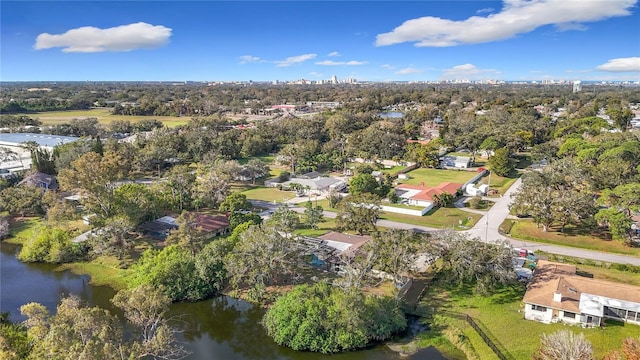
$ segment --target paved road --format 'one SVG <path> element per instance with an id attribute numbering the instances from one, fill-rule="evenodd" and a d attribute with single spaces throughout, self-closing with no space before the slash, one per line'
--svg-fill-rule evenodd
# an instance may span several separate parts
<path id="1" fill-rule="evenodd" d="M 520 177 L 514 183 L 500 198 L 491 198 L 495 203 L 472 228 L 462 232 L 479 241 L 485 241 L 494 242 L 500 240 L 506 240 L 510 242 L 513 247 L 524 248 L 535 251 L 541 251 L 561 255 L 595 260 L 614 263 L 631 264 L 640 266 L 640 257 L 628 255 L 621 255 L 569 247 L 513 239 L 500 234 L 498 229 L 500 225 L 509 215 L 509 205 L 511 201 L 511 195 L 517 191 L 521 183 Z M 440 229 L 397 222 L 386 220 L 378 220 L 377 225 L 381 227 L 404 229 L 410 229 L 421 232 L 425 232 L 442 231 Z M 327 218 L 335 218 L 337 213 L 324 210 L 324 216 Z M 304 208 L 300 207 L 294 205 L 291 209 L 300 213 L 304 212 Z M 264 202 L 265 207 L 276 207 L 281 205 Z"/>
<path id="2" fill-rule="evenodd" d="M 476 224 L 473 228 L 464 232 L 472 237 L 477 238 L 481 241 L 487 241 L 506 240 L 510 242 L 512 246 L 521 248 L 523 247 L 535 251 L 537 250 L 560 255 L 576 257 L 608 262 L 617 263 L 640 265 L 640 257 L 628 255 L 621 255 L 569 247 L 513 239 L 500 234 L 498 229 L 500 225 L 509 215 L 509 209 L 508 207 L 511 202 L 511 195 L 517 191 L 521 183 L 520 177 L 508 190 L 501 198 L 494 199 L 495 203 L 487 212 Z"/>

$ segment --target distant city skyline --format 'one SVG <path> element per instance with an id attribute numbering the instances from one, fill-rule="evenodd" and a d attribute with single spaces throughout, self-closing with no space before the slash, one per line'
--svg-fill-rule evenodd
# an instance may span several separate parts
<path id="1" fill-rule="evenodd" d="M 528 81 L 533 80 L 640 81 L 640 11 L 637 0 L 507 0 L 503 1 L 254 1 L 204 1 L 184 2 L 162 1 L 0 1 L 0 81 L 288 81 L 305 78 L 311 81 L 354 78 L 361 81 L 396 81 L 485 80 Z"/>

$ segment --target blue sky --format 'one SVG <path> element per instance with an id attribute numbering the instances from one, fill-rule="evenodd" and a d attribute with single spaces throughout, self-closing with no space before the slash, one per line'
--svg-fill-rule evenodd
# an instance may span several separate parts
<path id="1" fill-rule="evenodd" d="M 0 1 L 0 81 L 108 81 L 112 80 L 145 81 L 202 80 L 206 81 L 328 79 L 335 74 L 340 80 L 349 77 L 367 81 L 468 79 L 529 80 L 560 79 L 640 81 L 640 8 L 637 0 L 549 0 L 453 1 L 188 1 L 4 1 Z"/>

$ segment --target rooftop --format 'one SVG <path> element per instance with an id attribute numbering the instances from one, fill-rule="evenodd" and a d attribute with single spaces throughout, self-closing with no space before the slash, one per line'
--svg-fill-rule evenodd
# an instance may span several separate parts
<path id="1" fill-rule="evenodd" d="M 63 144 L 75 141 L 79 139 L 78 137 L 65 136 L 44 134 L 26 133 L 0 133 L 0 143 L 6 143 L 18 145 L 23 142 L 34 141 L 39 145 L 43 147 L 53 147 L 57 145 Z"/>
<path id="2" fill-rule="evenodd" d="M 632 302 L 640 303 L 640 287 L 597 279 L 594 279 L 576 275 L 576 266 L 551 262 L 543 260 L 538 260 L 533 276 L 527 287 L 527 291 L 524 296 L 523 302 L 580 313 L 579 305 L 581 294 L 583 293 Z M 553 296 L 556 292 L 561 294 L 561 302 L 554 301 Z"/>

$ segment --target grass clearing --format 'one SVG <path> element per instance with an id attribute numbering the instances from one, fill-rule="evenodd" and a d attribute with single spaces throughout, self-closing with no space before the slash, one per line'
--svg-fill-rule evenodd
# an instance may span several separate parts
<path id="1" fill-rule="evenodd" d="M 381 219 L 405 223 L 415 225 L 444 229 L 446 228 L 458 230 L 465 230 L 473 226 L 481 217 L 481 215 L 468 212 L 455 208 L 436 208 L 425 215 L 421 217 L 409 215 L 385 212 L 382 212 Z"/>
<path id="2" fill-rule="evenodd" d="M 469 286 L 456 287 L 442 281 L 431 286 L 425 294 L 420 305 L 421 309 L 427 313 L 435 314 L 436 324 L 446 328 L 439 331 L 444 332 L 447 327 L 458 327 L 468 339 L 479 359 L 492 359 L 497 357 L 478 336 L 472 336 L 465 326 L 449 315 L 446 311 L 470 315 L 506 355 L 510 359 L 530 359 L 539 346 L 539 338 L 544 333 L 548 334 L 561 329 L 568 329 L 576 333 L 583 333 L 588 340 L 592 342 L 596 358 L 601 358 L 608 352 L 621 346 L 623 339 L 636 336 L 640 328 L 636 325 L 608 326 L 604 329 L 586 329 L 559 324 L 545 324 L 524 319 L 522 297 L 525 291 L 524 285 L 518 284 L 504 288 L 490 296 L 475 295 Z M 442 317 L 448 319 L 448 323 L 443 321 Z"/>
<path id="3" fill-rule="evenodd" d="M 527 220 L 520 220 L 514 221 L 510 231 L 510 236 L 516 239 L 519 239 L 552 244 L 598 251 L 630 255 L 640 256 L 640 248 L 635 248 L 629 247 L 618 241 L 608 240 L 604 239 L 593 234 L 566 226 L 565 233 L 560 232 L 558 227 L 553 227 L 547 232 L 542 231 L 542 227 L 538 228 L 532 220 Z"/>
<path id="4" fill-rule="evenodd" d="M 519 177 L 503 177 L 492 173 L 490 177 L 486 176 L 482 177 L 478 182 L 477 185 L 486 184 L 490 185 L 490 190 L 496 190 L 500 194 L 504 194 L 511 186 L 517 179 Z"/>
<path id="5" fill-rule="evenodd" d="M 44 219 L 37 217 L 28 217 L 23 218 L 14 218 L 10 223 L 10 231 L 9 236 L 5 241 L 8 243 L 21 245 L 34 236 L 34 233 L 38 226 L 43 223 Z"/>
<path id="6" fill-rule="evenodd" d="M 125 277 L 129 271 L 118 267 L 119 260 L 109 257 L 101 257 L 90 262 L 78 262 L 63 264 L 57 267 L 55 271 L 60 271 L 69 270 L 75 274 L 84 275 L 90 275 L 90 284 L 101 286 L 109 286 L 116 290 L 127 289 L 127 283 Z"/>
<path id="7" fill-rule="evenodd" d="M 329 232 L 335 230 L 336 226 L 335 219 L 327 218 L 325 217 L 322 222 L 318 223 L 318 229 L 306 228 L 300 228 L 295 230 L 294 233 L 298 235 L 315 237 L 320 236 Z"/>
<path id="8" fill-rule="evenodd" d="M 476 175 L 477 173 L 473 171 L 436 169 L 424 168 L 419 168 L 406 173 L 410 178 L 402 183 L 414 185 L 421 185 L 423 182 L 425 187 L 433 187 L 437 186 L 443 182 L 450 182 L 464 184 Z"/>
<path id="9" fill-rule="evenodd" d="M 107 125 L 116 120 L 127 120 L 134 123 L 147 119 L 155 119 L 161 122 L 168 127 L 173 127 L 187 124 L 191 118 L 186 117 L 168 116 L 139 116 L 117 115 L 111 115 L 111 108 L 93 108 L 86 110 L 52 111 L 48 112 L 37 112 L 17 115 L 24 115 L 39 119 L 45 125 L 56 125 L 69 122 L 75 118 L 79 119 L 88 118 L 97 118 L 99 123 L 103 125 Z"/>
<path id="10" fill-rule="evenodd" d="M 443 229 L 448 228 L 453 228 L 456 230 L 465 230 L 475 225 L 483 215 L 472 213 L 455 208 L 437 208 L 422 216 L 417 216 L 394 213 L 386 212 L 382 212 L 380 219 L 416 225 Z M 317 202 L 318 205 L 323 207 L 324 210 L 335 211 L 338 209 L 329 207 L 329 201 L 325 199 Z"/>
<path id="11" fill-rule="evenodd" d="M 246 190 L 242 191 L 242 194 L 246 195 L 247 199 L 268 201 L 271 202 L 282 202 L 295 197 L 296 193 L 295 192 L 278 190 L 277 188 L 270 188 L 259 187 Z"/>

